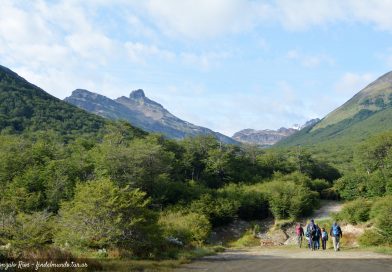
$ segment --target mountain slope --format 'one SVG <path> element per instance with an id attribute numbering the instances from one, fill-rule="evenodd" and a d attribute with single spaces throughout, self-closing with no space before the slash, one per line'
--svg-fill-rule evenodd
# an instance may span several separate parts
<path id="1" fill-rule="evenodd" d="M 224 135 L 203 127 L 197 126 L 178 118 L 165 109 L 162 105 L 153 101 L 146 97 L 143 90 L 137 90 L 132 92 L 129 97 L 123 96 L 113 100 L 101 95 L 81 89 L 74 90 L 71 96 L 66 98 L 65 101 L 92 113 L 114 120 L 123 119 L 135 126 L 150 132 L 154 132 L 161 133 L 170 138 L 179 139 L 191 136 L 202 135 L 212 135 L 224 143 L 237 144 L 236 141 Z"/>
<path id="2" fill-rule="evenodd" d="M 327 115 L 322 121 L 313 128 L 313 131 L 318 130 L 316 129 L 324 128 L 330 125 L 336 124 L 346 119 L 354 118 L 360 111 L 366 110 L 374 112 L 384 109 L 386 107 L 391 105 L 392 101 L 392 72 L 390 72 L 385 74 L 367 86 L 362 90 L 355 95 L 349 100 L 341 106 L 332 112 Z"/>
<path id="3" fill-rule="evenodd" d="M 17 132 L 21 132 L 27 130 L 31 131 L 46 130 L 54 130 L 62 134 L 83 133 L 94 133 L 101 129 L 105 123 L 104 119 L 86 112 L 60 100 L 47 93 L 43 90 L 27 81 L 9 69 L 0 65 L 0 131 Z"/>
<path id="4" fill-rule="evenodd" d="M 299 146 L 310 147 L 313 152 L 317 153 L 322 157 L 330 157 L 330 160 L 334 160 L 336 164 L 343 163 L 351 160 L 353 147 L 370 137 L 374 135 L 385 131 L 392 130 L 392 74 L 391 72 L 384 75 L 370 84 L 341 106 L 329 114 L 319 122 L 296 133 L 284 139 L 274 146 L 278 148 L 283 147 Z"/>

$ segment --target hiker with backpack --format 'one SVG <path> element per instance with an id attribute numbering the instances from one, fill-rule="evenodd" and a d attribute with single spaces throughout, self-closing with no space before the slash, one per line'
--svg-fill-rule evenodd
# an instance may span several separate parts
<path id="1" fill-rule="evenodd" d="M 334 222 L 332 226 L 330 231 L 330 235 L 332 238 L 334 249 L 334 251 L 340 251 L 340 239 L 342 236 L 342 231 L 340 227 L 337 223 L 338 222 Z"/>
<path id="2" fill-rule="evenodd" d="M 315 228 L 315 224 L 313 219 L 312 218 L 310 222 L 307 226 L 306 230 L 306 234 L 309 239 L 309 247 L 313 252 L 314 248 L 314 244 L 315 234 L 316 229 Z"/>
<path id="3" fill-rule="evenodd" d="M 300 249 L 302 245 L 302 241 L 304 236 L 304 231 L 301 225 L 301 223 L 298 223 L 296 227 L 297 243 Z"/>
<path id="4" fill-rule="evenodd" d="M 315 224 L 315 228 L 314 241 L 314 250 L 319 250 L 320 248 L 320 242 L 321 234 L 321 230 L 317 224 Z"/>
<path id="5" fill-rule="evenodd" d="M 321 234 L 322 248 L 324 250 L 326 250 L 326 244 L 328 240 L 328 234 L 326 230 L 324 229 L 326 228 L 322 228 L 321 230 Z"/>

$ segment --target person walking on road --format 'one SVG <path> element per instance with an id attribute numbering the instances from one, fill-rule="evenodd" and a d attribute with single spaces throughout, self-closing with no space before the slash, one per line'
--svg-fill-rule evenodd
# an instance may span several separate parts
<path id="1" fill-rule="evenodd" d="M 322 228 L 321 231 L 322 248 L 324 250 L 326 250 L 326 244 L 328 240 L 328 234 L 326 230 L 324 229 L 326 228 Z"/>
<path id="2" fill-rule="evenodd" d="M 316 224 L 315 223 L 315 227 L 314 244 L 314 250 L 318 250 L 320 249 L 320 245 L 321 231 L 320 227 Z"/>
<path id="3" fill-rule="evenodd" d="M 316 228 L 315 230 L 315 224 L 313 219 L 312 218 L 310 222 L 307 226 L 306 231 L 307 237 L 309 237 L 309 246 L 311 250 L 314 250 L 314 240 Z"/>
<path id="4" fill-rule="evenodd" d="M 297 243 L 300 249 L 302 247 L 302 243 L 304 235 L 304 231 L 301 225 L 301 223 L 298 223 L 296 227 Z"/>
<path id="5" fill-rule="evenodd" d="M 342 237 L 342 231 L 340 227 L 337 223 L 338 222 L 334 222 L 332 226 L 330 231 L 330 235 L 332 238 L 334 249 L 334 251 L 340 251 L 340 240 Z"/>

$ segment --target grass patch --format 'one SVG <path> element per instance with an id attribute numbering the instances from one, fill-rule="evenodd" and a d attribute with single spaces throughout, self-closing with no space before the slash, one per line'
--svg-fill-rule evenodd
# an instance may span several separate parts
<path id="1" fill-rule="evenodd" d="M 293 219 L 281 219 L 279 220 L 275 220 L 274 229 L 277 230 L 282 229 L 291 225 L 296 221 Z"/>
<path id="2" fill-rule="evenodd" d="M 237 240 L 230 243 L 229 244 L 230 247 L 237 247 L 241 248 L 244 247 L 248 247 L 259 246 L 260 244 L 260 239 L 254 236 L 254 234 L 252 230 L 247 230 L 242 237 Z"/>
<path id="3" fill-rule="evenodd" d="M 392 255 L 392 246 L 379 246 L 371 249 L 374 250 L 372 251 L 379 253 L 385 254 Z"/>

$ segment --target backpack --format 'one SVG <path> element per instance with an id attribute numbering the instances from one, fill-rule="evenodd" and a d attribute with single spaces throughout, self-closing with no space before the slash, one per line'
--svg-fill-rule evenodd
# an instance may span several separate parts
<path id="1" fill-rule="evenodd" d="M 309 224 L 307 228 L 307 235 L 308 233 L 307 237 L 314 237 L 316 233 L 315 225 L 313 224 Z"/>
<path id="2" fill-rule="evenodd" d="M 315 237 L 317 237 L 317 238 L 321 236 L 321 229 L 318 227 L 316 227 L 315 232 Z"/>
<path id="3" fill-rule="evenodd" d="M 338 237 L 340 234 L 340 227 L 338 225 L 334 225 L 332 228 L 332 232 L 335 237 Z"/>

